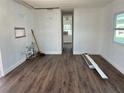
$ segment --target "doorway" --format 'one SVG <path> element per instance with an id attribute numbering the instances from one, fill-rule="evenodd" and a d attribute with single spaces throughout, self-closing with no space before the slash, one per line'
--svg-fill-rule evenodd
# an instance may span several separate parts
<path id="1" fill-rule="evenodd" d="M 67 51 L 73 53 L 73 12 L 62 12 L 62 50 L 63 54 L 66 50 L 67 53 Z"/>

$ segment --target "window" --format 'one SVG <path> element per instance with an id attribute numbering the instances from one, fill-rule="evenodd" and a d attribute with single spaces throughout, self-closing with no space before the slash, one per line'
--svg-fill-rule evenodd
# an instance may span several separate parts
<path id="1" fill-rule="evenodd" d="M 120 13 L 122 14 L 117 14 L 115 18 L 115 24 L 114 31 L 115 29 L 114 34 L 114 41 L 118 43 L 124 44 L 124 13 Z"/>

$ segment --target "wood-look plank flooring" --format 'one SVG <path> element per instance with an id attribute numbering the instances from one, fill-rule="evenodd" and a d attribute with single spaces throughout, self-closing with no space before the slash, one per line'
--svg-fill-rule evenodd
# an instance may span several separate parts
<path id="1" fill-rule="evenodd" d="M 107 80 L 102 80 L 99 76 L 95 71 L 89 69 L 87 65 L 80 55 L 72 55 L 72 53 L 70 53 L 70 49 L 67 44 L 67 46 L 64 50 L 64 51 L 63 55 L 48 55 L 44 57 L 40 58 L 36 58 L 32 60 L 26 62 L 18 67 L 4 78 L 0 79 L 0 93 L 124 93 L 124 75 L 123 75 L 118 71 L 110 64 L 103 59 L 102 57 L 98 56 L 91 56 L 108 76 L 110 78 Z"/>

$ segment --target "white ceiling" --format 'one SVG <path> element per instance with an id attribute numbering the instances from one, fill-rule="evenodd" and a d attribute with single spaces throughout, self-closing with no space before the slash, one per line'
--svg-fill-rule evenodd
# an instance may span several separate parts
<path id="1" fill-rule="evenodd" d="M 69 7 L 67 8 L 71 7 L 69 8 L 82 7 L 96 7 L 94 6 L 98 7 L 96 6 L 102 6 L 113 1 L 114 0 L 21 0 L 27 3 L 35 8 L 47 8 L 58 7 L 62 8 Z"/>

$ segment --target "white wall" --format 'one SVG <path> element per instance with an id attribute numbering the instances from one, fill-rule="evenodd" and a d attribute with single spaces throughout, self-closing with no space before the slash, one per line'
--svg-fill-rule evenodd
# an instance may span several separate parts
<path id="1" fill-rule="evenodd" d="M 26 45 L 28 45 L 30 43 L 31 39 L 29 36 L 30 35 L 28 31 L 32 28 L 33 23 L 32 18 L 33 18 L 32 15 L 32 11 L 25 7 L 21 5 L 16 3 L 12 0 L 0 0 L 0 14 L 1 12 L 0 17 L 0 44 L 2 59 L 3 64 L 3 68 L 4 74 L 6 74 L 17 66 L 23 62 L 24 62 L 25 58 L 24 50 L 25 50 Z M 15 39 L 15 36 L 14 27 L 25 27 L 26 29 L 26 36 L 28 37 L 23 38 Z"/>
<path id="2" fill-rule="evenodd" d="M 124 12 L 124 0 L 117 0 L 115 1 L 111 4 L 108 5 L 103 8 L 103 13 L 101 14 L 102 18 L 101 17 L 102 21 L 102 22 L 101 26 L 102 24 L 101 28 L 102 26 L 101 31 L 101 42 L 102 40 L 101 47 L 101 55 L 104 57 L 112 64 L 123 73 L 124 73 L 124 45 L 116 44 L 118 43 L 113 42 L 113 25 L 114 21 L 113 23 L 114 15 L 117 13 Z"/>
<path id="3" fill-rule="evenodd" d="M 47 10 L 47 9 L 45 10 L 36 10 L 35 13 L 35 22 L 36 26 L 35 29 L 35 33 L 37 37 L 38 42 L 40 47 L 40 50 L 44 52 L 46 54 L 60 54 L 62 53 L 61 36 L 61 13 L 60 9 Z"/>
<path id="4" fill-rule="evenodd" d="M 82 8 L 76 8 L 74 11 L 74 54 L 80 54 L 85 53 L 98 54 L 99 52 L 99 43 L 100 27 L 100 18 L 101 14 L 100 16 L 101 12 L 100 14 L 101 9 L 95 8 L 86 8 L 88 9 Z"/>

